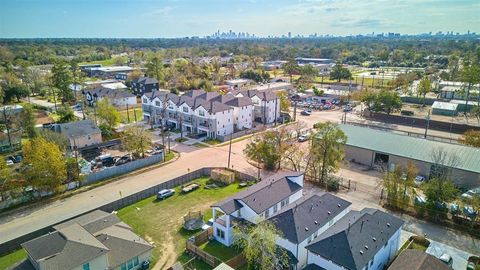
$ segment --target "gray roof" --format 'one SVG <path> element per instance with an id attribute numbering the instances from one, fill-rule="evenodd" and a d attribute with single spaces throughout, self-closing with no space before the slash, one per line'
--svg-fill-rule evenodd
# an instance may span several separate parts
<path id="1" fill-rule="evenodd" d="M 197 108 L 200 106 L 201 106 L 210 113 L 214 114 L 220 112 L 229 110 L 233 109 L 231 107 L 225 104 L 221 103 L 217 101 L 209 101 L 199 100 L 194 108 L 196 109 Z"/>
<path id="2" fill-rule="evenodd" d="M 245 97 L 247 97 L 251 98 L 255 96 L 256 96 L 262 100 L 263 101 L 271 101 L 279 98 L 275 93 L 268 91 L 249 90 L 246 90 L 244 91 L 235 92 L 237 93 L 234 95 L 241 94 Z"/>
<path id="3" fill-rule="evenodd" d="M 133 82 L 143 84 L 155 84 L 159 82 L 154 78 L 146 77 L 141 77 L 139 78 L 138 78 L 134 80 L 133 81 Z"/>
<path id="4" fill-rule="evenodd" d="M 46 265 L 46 269 L 71 269 L 104 254 L 107 254 L 110 267 L 114 268 L 132 258 L 153 249 L 153 246 L 135 234 L 129 226 L 121 221 L 116 215 L 97 210 L 58 225 L 54 227 L 57 231 L 40 237 L 27 242 L 22 245 L 27 251 L 31 258 Z"/>
<path id="5" fill-rule="evenodd" d="M 253 105 L 253 103 L 250 98 L 246 97 L 237 97 L 235 98 L 230 100 L 225 103 L 226 104 L 235 107 L 241 107 L 246 106 Z"/>
<path id="6" fill-rule="evenodd" d="M 229 93 L 226 94 L 217 96 L 210 100 L 215 101 L 217 101 L 222 103 L 226 103 L 231 100 L 235 98 L 235 96 Z"/>
<path id="7" fill-rule="evenodd" d="M 186 91 L 183 95 L 183 96 L 187 96 L 193 98 L 195 98 L 201 95 L 206 93 L 205 91 L 200 89 L 201 90 L 192 90 Z"/>
<path id="8" fill-rule="evenodd" d="M 435 257 L 420 250 L 412 249 L 406 249 L 399 255 L 397 257 L 390 266 L 387 270 L 450 270 L 452 269 L 443 262 Z"/>
<path id="9" fill-rule="evenodd" d="M 209 101 L 221 95 L 217 92 L 206 92 L 202 94 L 197 96 L 197 98 L 203 99 L 207 101 Z"/>
<path id="10" fill-rule="evenodd" d="M 59 270 L 66 269 L 72 269 L 108 252 L 108 248 L 98 241 L 78 224 L 73 224 L 56 232 L 42 236 L 22 244 L 22 247 L 27 251 L 31 258 L 45 266 L 45 269 Z"/>
<path id="11" fill-rule="evenodd" d="M 281 212 L 269 219 L 283 234 L 283 238 L 285 238 L 291 242 L 296 244 L 300 243 L 309 237 L 351 205 L 351 203 L 329 193 L 325 193 L 321 195 L 315 194 L 297 201 Z"/>
<path id="12" fill-rule="evenodd" d="M 288 179 L 289 176 L 298 176 L 303 174 L 303 172 L 284 172 L 276 174 L 261 181 L 245 190 L 238 193 L 216 204 L 212 205 L 214 207 L 218 207 L 227 214 L 231 214 L 242 207 L 241 202 L 247 205 L 258 214 L 263 212 L 277 203 L 289 197 L 289 196 L 302 189 L 300 185 Z"/>
<path id="13" fill-rule="evenodd" d="M 82 121 L 78 121 L 60 124 L 58 126 L 58 131 L 64 135 L 69 138 L 73 138 L 81 136 L 91 135 L 94 134 L 101 133 L 101 131 L 95 124 L 92 120 L 80 120 Z"/>
<path id="14" fill-rule="evenodd" d="M 136 97 L 136 96 L 129 92 L 125 90 L 119 89 L 99 88 L 96 89 L 84 90 L 85 93 L 89 92 L 92 96 L 96 96 L 98 98 L 107 98 L 111 100 L 127 98 Z"/>
<path id="15" fill-rule="evenodd" d="M 315 264 L 309 264 L 304 268 L 301 270 L 325 270 L 325 269 Z"/>
<path id="16" fill-rule="evenodd" d="M 352 211 L 338 221 L 318 237 L 316 241 L 306 247 L 309 251 L 348 269 L 354 270 L 363 269 L 376 254 L 402 226 L 404 222 L 392 215 L 375 209 L 367 208 L 360 212 L 356 211 Z"/>
<path id="17" fill-rule="evenodd" d="M 397 134 L 390 132 L 350 125 L 340 125 L 340 127 L 348 138 L 346 145 L 353 146 L 374 151 L 398 156 L 430 163 L 434 164 L 435 162 L 432 156 L 433 152 L 441 149 L 445 151 L 450 155 L 455 155 L 458 159 L 458 163 L 453 167 L 463 170 L 478 173 L 480 173 L 480 148 L 476 148 L 457 144 L 452 144 Z"/>

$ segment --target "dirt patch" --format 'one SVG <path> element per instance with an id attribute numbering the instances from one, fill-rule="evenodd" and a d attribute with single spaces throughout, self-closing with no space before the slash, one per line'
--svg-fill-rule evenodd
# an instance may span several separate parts
<path id="1" fill-rule="evenodd" d="M 36 120 L 36 124 L 38 125 L 42 125 L 47 123 L 51 123 L 54 122 L 53 118 L 50 117 L 45 111 L 37 110 L 35 113 Z"/>

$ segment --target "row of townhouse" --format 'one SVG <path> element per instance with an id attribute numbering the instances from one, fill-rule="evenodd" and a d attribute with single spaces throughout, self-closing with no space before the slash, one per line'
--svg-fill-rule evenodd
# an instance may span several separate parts
<path id="1" fill-rule="evenodd" d="M 222 96 L 216 92 L 206 92 L 202 90 L 191 90 L 180 96 L 164 91 L 155 91 L 142 95 L 142 107 L 145 121 L 154 125 L 169 126 L 190 133 L 199 134 L 203 134 L 210 138 L 214 138 L 231 134 L 234 132 L 252 128 L 256 120 L 263 123 L 272 123 L 277 119 L 280 114 L 280 102 L 277 96 L 267 95 L 263 93 L 248 91 L 234 94 L 228 93 Z"/>
<path id="2" fill-rule="evenodd" d="M 351 203 L 328 193 L 303 195 L 304 174 L 300 172 L 284 172 L 272 176 L 233 196 L 212 206 L 213 217 L 212 222 L 214 233 L 214 239 L 228 247 L 234 243 L 234 226 L 254 225 L 268 220 L 274 224 L 280 233 L 276 241 L 277 245 L 286 251 L 289 258 L 289 269 L 319 269 L 380 270 L 392 260 L 399 248 L 400 234 L 403 221 L 391 215 L 375 209 L 367 208 L 361 211 L 351 211 Z"/>

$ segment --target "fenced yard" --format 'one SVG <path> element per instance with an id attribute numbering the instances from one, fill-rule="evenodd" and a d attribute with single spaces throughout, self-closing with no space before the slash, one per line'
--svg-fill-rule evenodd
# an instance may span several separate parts
<path id="1" fill-rule="evenodd" d="M 208 221 L 212 215 L 210 208 L 212 204 L 225 198 L 243 189 L 236 182 L 227 186 L 214 189 L 204 189 L 209 177 L 202 177 L 191 181 L 201 184 L 200 188 L 189 193 L 183 194 L 180 191 L 180 186 L 175 188 L 177 194 L 162 201 L 158 201 L 154 195 L 118 210 L 118 216 L 125 222 L 134 228 L 136 232 L 147 240 L 155 245 L 152 262 L 158 262 L 160 269 L 172 265 L 177 261 L 186 262 L 193 258 L 185 253 L 186 244 L 186 240 L 190 237 L 200 232 L 198 231 L 187 231 L 182 227 L 184 219 L 183 218 L 190 211 L 201 211 L 204 215 L 204 220 Z M 196 259 L 196 269 L 213 269 L 205 263 Z"/>

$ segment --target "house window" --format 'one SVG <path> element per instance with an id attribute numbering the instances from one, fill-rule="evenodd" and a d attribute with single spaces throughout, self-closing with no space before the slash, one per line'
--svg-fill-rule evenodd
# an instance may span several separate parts
<path id="1" fill-rule="evenodd" d="M 83 270 L 90 270 L 90 266 L 89 263 L 85 263 L 84 265 L 83 263 Z"/>
<path id="2" fill-rule="evenodd" d="M 200 117 L 201 116 L 205 116 L 205 112 L 201 110 L 199 112 Z"/>
<path id="3" fill-rule="evenodd" d="M 130 260 L 127 262 L 127 266 L 128 270 L 129 270 L 133 268 L 133 262 L 134 261 Z"/>
<path id="4" fill-rule="evenodd" d="M 273 209 L 273 213 L 276 213 L 278 210 L 278 205 L 276 205 L 278 204 L 274 205 Z"/>
<path id="5" fill-rule="evenodd" d="M 188 113 L 188 108 L 187 107 L 183 107 L 183 112 Z"/>
<path id="6" fill-rule="evenodd" d="M 225 235 L 224 231 L 217 228 L 217 236 L 221 238 L 221 239 L 225 239 Z"/>
<path id="7" fill-rule="evenodd" d="M 125 262 L 124 264 L 121 265 L 121 270 L 127 270 L 127 266 Z"/>
<path id="8" fill-rule="evenodd" d="M 265 212 L 265 218 L 267 219 L 269 216 L 269 210 L 268 208 Z"/>
<path id="9" fill-rule="evenodd" d="M 155 101 L 155 105 L 159 107 L 160 107 L 160 101 Z"/>
<path id="10" fill-rule="evenodd" d="M 138 256 L 137 256 L 133 258 L 133 264 L 134 266 L 138 266 L 139 264 L 139 260 Z"/>
<path id="11" fill-rule="evenodd" d="M 282 208 L 288 205 L 289 201 L 289 198 L 286 199 L 281 202 L 281 208 Z"/>

